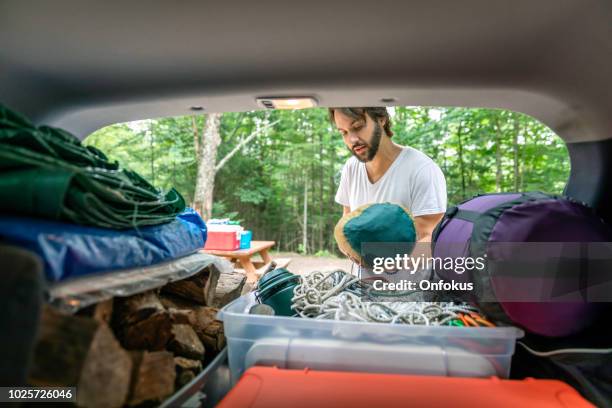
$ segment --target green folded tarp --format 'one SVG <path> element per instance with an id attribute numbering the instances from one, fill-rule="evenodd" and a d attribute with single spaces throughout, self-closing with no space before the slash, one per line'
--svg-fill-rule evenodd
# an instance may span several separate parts
<path id="1" fill-rule="evenodd" d="M 185 207 L 184 199 L 175 189 L 165 192 L 158 190 L 135 172 L 119 167 L 118 162 L 110 162 L 102 152 L 92 146 L 83 146 L 78 139 L 69 133 L 60 129 L 44 126 L 37 127 L 23 117 L 0 105 L 0 212 L 68 221 L 80 224 L 119 229 L 158 224 L 173 220 Z"/>

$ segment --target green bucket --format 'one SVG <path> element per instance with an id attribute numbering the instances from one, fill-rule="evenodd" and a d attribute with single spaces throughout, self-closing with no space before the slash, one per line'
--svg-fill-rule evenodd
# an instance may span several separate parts
<path id="1" fill-rule="evenodd" d="M 293 293 L 294 288 L 300 283 L 300 277 L 283 268 L 279 268 L 263 275 L 259 281 L 256 296 L 261 303 L 268 305 L 274 309 L 276 315 L 283 316 L 292 316 L 296 314 L 291 308 Z"/>

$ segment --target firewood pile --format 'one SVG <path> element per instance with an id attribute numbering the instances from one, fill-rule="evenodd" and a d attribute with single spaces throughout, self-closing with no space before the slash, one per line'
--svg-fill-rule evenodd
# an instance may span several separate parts
<path id="1" fill-rule="evenodd" d="M 127 297 L 109 299 L 81 310 L 74 315 L 63 314 L 49 306 L 45 306 L 42 314 L 38 340 L 34 350 L 29 378 L 32 386 L 77 386 L 77 405 L 91 407 L 151 406 L 160 403 L 197 376 L 203 369 L 225 346 L 223 324 L 215 318 L 218 309 L 241 295 L 246 279 L 245 275 L 236 272 L 220 274 L 213 264 L 189 278 L 167 284 L 161 288 Z"/>

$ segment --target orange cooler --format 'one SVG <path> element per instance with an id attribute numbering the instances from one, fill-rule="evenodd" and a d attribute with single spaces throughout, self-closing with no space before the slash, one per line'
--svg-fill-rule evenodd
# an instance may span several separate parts
<path id="1" fill-rule="evenodd" d="M 508 380 L 496 378 L 470 378 L 341 372 L 279 369 L 274 367 L 252 367 L 246 371 L 234 388 L 228 393 L 217 407 L 224 408 L 242 407 L 261 408 L 287 407 L 296 408 L 325 408 L 348 407 L 353 408 L 402 407 L 415 407 L 438 408 L 444 407 L 463 408 L 487 407 L 502 408 L 536 407 L 541 408 L 587 408 L 595 407 L 569 385 L 557 380 Z"/>

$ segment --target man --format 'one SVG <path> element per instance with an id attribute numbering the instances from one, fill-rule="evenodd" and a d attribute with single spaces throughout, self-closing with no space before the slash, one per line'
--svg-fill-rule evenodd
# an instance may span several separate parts
<path id="1" fill-rule="evenodd" d="M 433 230 L 443 216 L 447 205 L 446 181 L 440 168 L 425 154 L 413 148 L 401 146 L 393 142 L 390 118 L 386 108 L 382 107 L 367 107 L 363 108 L 329 108 L 330 120 L 342 134 L 345 145 L 354 154 L 343 167 L 340 184 L 335 199 L 339 204 L 343 205 L 345 214 L 365 204 L 387 202 L 403 205 L 409 210 L 413 218 L 417 235 L 417 242 L 431 242 Z"/>

